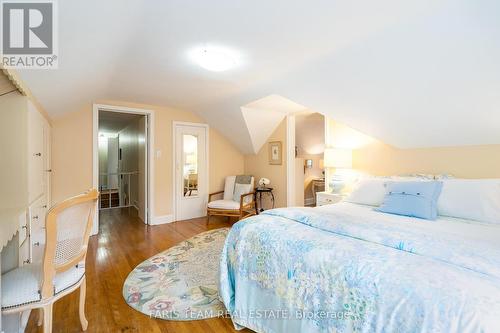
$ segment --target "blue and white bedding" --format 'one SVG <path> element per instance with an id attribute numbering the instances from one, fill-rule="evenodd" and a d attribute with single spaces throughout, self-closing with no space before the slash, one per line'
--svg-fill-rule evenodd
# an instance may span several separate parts
<path id="1" fill-rule="evenodd" d="M 237 328 L 245 326 L 258 332 L 444 332 L 500 332 L 500 227 L 472 221 L 444 218 L 431 221 L 376 212 L 372 207 L 346 203 L 314 208 L 292 208 L 272 210 L 236 223 L 229 233 L 222 253 L 220 269 L 220 294 Z"/>

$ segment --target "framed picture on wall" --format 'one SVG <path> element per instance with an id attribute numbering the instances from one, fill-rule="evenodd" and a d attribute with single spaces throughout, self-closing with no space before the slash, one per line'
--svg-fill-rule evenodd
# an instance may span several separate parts
<path id="1" fill-rule="evenodd" d="M 279 141 L 275 141 L 273 142 L 269 142 L 268 150 L 269 156 L 269 164 L 272 165 L 281 165 L 282 163 L 282 143 Z"/>

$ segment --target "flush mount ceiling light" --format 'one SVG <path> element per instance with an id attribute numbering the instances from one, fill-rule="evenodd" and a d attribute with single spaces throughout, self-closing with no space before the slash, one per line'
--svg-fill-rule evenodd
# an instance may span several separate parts
<path id="1" fill-rule="evenodd" d="M 202 47 L 194 49 L 190 53 L 190 57 L 193 61 L 206 70 L 218 72 L 229 70 L 237 65 L 237 60 L 238 56 L 236 52 L 225 48 L 210 46 L 212 47 Z"/>

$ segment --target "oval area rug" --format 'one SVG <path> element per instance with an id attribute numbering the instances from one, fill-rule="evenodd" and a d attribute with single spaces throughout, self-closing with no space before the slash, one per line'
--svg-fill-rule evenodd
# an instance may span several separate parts
<path id="1" fill-rule="evenodd" d="M 152 317 L 170 320 L 193 320 L 209 318 L 224 314 L 225 308 L 218 298 L 218 273 L 220 256 L 229 228 L 222 228 L 204 232 L 193 237 L 148 259 L 137 266 L 128 276 L 124 283 L 123 290 L 123 295 L 127 303 L 134 309 Z"/>

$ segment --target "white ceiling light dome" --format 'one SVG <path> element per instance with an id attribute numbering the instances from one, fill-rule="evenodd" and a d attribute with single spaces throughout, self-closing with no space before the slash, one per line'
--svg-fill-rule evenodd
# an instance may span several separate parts
<path id="1" fill-rule="evenodd" d="M 189 52 L 190 59 L 203 68 L 210 71 L 219 72 L 228 70 L 237 66 L 239 61 L 239 57 L 238 53 L 234 51 L 227 48 L 221 47 L 211 46 L 197 47 Z"/>

